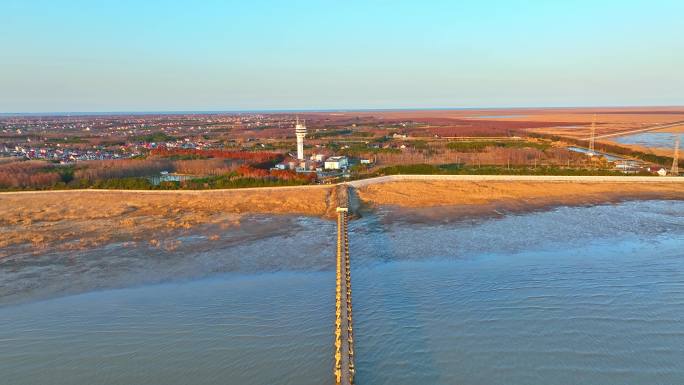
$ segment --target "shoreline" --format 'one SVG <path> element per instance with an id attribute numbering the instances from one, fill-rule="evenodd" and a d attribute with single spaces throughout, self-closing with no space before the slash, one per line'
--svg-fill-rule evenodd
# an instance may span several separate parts
<path id="1" fill-rule="evenodd" d="M 336 205 L 336 185 L 314 185 L 220 190 L 144 190 L 67 190 L 0 193 L 0 205 L 5 213 L 0 221 L 0 260 L 18 254 L 32 253 L 38 255 L 56 251 L 81 250 L 118 242 L 161 242 L 177 231 L 200 232 L 203 226 L 214 226 L 226 233 L 240 227 L 245 217 L 253 214 L 306 216 L 332 219 Z M 396 175 L 346 182 L 352 189 L 352 208 L 362 212 L 380 208 L 425 220 L 457 220 L 465 218 L 496 216 L 550 209 L 554 207 L 592 205 L 633 200 L 684 200 L 684 178 L 670 177 L 606 177 L 427 175 Z M 221 237 L 220 231 L 213 236 Z"/>
<path id="2" fill-rule="evenodd" d="M 585 182 L 602 183 L 678 183 L 684 184 L 684 177 L 658 176 L 565 176 L 543 175 L 430 175 L 408 174 L 391 175 L 375 177 L 331 184 L 261 187 L 236 188 L 230 189 L 178 190 L 147 190 L 125 189 L 76 189 L 42 190 L 0 191 L 0 195 L 43 194 L 98 192 L 140 193 L 145 194 L 181 194 L 196 195 L 216 193 L 260 191 L 277 191 L 331 189 L 340 185 L 348 185 L 354 187 L 360 187 L 372 184 L 385 183 L 389 181 L 412 180 L 478 181 L 521 181 L 544 182 L 571 182 L 581 183 Z"/>

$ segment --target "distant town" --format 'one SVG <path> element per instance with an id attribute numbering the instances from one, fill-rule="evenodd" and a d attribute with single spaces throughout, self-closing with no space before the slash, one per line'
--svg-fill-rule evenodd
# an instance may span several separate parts
<path id="1" fill-rule="evenodd" d="M 380 111 L 300 113 L 255 113 L 128 115 L 0 116 L 0 189 L 96 188 L 193 189 L 325 183 L 390 174 L 511 174 L 552 175 L 679 175 L 678 143 L 684 118 L 684 112 L 662 109 L 599 109 Z M 634 136 L 641 138 L 635 142 L 628 141 Z"/>

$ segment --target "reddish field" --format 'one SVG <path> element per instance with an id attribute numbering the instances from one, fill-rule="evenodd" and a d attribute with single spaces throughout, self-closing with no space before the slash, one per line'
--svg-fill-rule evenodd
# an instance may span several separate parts
<path id="1" fill-rule="evenodd" d="M 633 107 L 631 108 L 559 108 L 537 109 L 492 109 L 470 110 L 405 110 L 326 112 L 299 114 L 300 118 L 307 120 L 307 125 L 314 130 L 320 128 L 337 129 L 355 124 L 361 130 L 380 124 L 415 136 L 508 136 L 522 134 L 527 131 L 533 131 L 578 138 L 583 138 L 589 136 L 592 120 L 596 114 L 596 135 L 606 134 L 637 129 L 684 120 L 684 107 Z M 398 127 L 402 123 L 407 125 Z"/>

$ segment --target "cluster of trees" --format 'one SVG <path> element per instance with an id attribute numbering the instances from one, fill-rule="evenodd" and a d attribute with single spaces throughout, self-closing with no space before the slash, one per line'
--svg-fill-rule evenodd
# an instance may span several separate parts
<path id="1" fill-rule="evenodd" d="M 311 174 L 301 174 L 288 170 L 263 170 L 246 165 L 242 165 L 230 173 L 196 178 L 182 181 L 168 182 L 162 182 L 157 185 L 152 184 L 149 179 L 134 177 L 106 179 L 97 181 L 89 185 L 78 187 L 87 187 L 107 189 L 139 189 L 143 190 L 210 189 L 219 189 L 298 185 L 311 184 L 316 175 Z"/>
<path id="2" fill-rule="evenodd" d="M 177 149 L 157 148 L 150 151 L 151 156 L 166 158 L 177 156 L 195 156 L 203 158 L 210 158 L 227 159 L 242 160 L 251 163 L 257 163 L 266 162 L 281 156 L 281 153 L 258 151 L 237 151 L 215 150 L 183 149 Z"/>
<path id="3" fill-rule="evenodd" d="M 448 149 L 460 152 L 481 152 L 490 147 L 501 148 L 532 148 L 544 151 L 551 146 L 547 143 L 542 143 L 527 141 L 508 140 L 504 141 L 452 141 L 447 144 Z"/>
<path id="4" fill-rule="evenodd" d="M 147 177 L 159 175 L 160 171 L 164 171 L 201 176 L 210 176 L 226 174 L 235 171 L 242 166 L 247 166 L 242 160 L 222 159 L 173 160 L 164 158 L 156 159 L 152 159 L 138 159 L 116 160 L 91 161 L 79 163 L 75 173 L 75 179 L 85 179 L 92 182 L 99 180 L 136 177 Z"/>
<path id="5" fill-rule="evenodd" d="M 173 161 L 170 171 L 172 171 L 183 174 L 200 175 L 208 176 L 211 175 L 219 175 L 231 172 L 237 169 L 242 163 L 243 161 L 227 159 L 206 159 L 204 160 L 181 160 Z"/>
<path id="6" fill-rule="evenodd" d="M 480 167 L 487 165 L 500 166 L 528 166 L 532 167 L 547 166 L 556 166 L 568 168 L 610 168 L 608 163 L 589 158 L 579 153 L 569 151 L 565 148 L 552 146 L 550 142 L 526 140 L 475 140 L 471 141 L 436 142 L 428 143 L 417 141 L 419 145 L 413 146 L 414 141 L 407 141 L 407 148 L 394 152 L 386 152 L 378 153 L 373 156 L 376 166 L 388 166 L 405 164 L 428 164 L 435 165 L 456 163 Z"/>
<path id="7" fill-rule="evenodd" d="M 350 129 L 339 129 L 337 130 L 324 131 L 320 131 L 310 134 L 309 137 L 311 139 L 318 139 L 327 137 L 348 136 L 368 138 L 374 136 L 373 132 L 362 131 L 358 131 Z"/>
<path id="8" fill-rule="evenodd" d="M 262 179 L 275 179 L 287 181 L 297 181 L 310 182 L 315 178 L 315 174 L 311 173 L 300 173 L 290 170 L 268 170 L 247 165 L 242 165 L 236 169 L 234 174 L 241 178 Z"/>
<path id="9" fill-rule="evenodd" d="M 578 153 L 574 153 L 562 148 L 550 148 L 546 150 L 542 150 L 535 148 L 517 148 L 495 147 L 485 147 L 482 152 L 475 152 L 469 151 L 463 152 L 446 149 L 433 148 L 429 150 L 406 149 L 398 153 L 380 153 L 375 155 L 376 164 L 381 165 L 416 164 L 420 163 L 427 164 L 439 164 L 462 163 L 470 165 L 527 165 L 531 166 L 544 164 L 561 165 L 571 165 L 577 167 L 593 166 L 586 157 Z"/>
<path id="10" fill-rule="evenodd" d="M 42 161 L 24 161 L 20 162 L 12 162 L 0 164 L 0 188 L 7 189 L 37 188 L 55 185 L 62 181 L 62 175 L 57 167 L 46 163 Z"/>
<path id="11" fill-rule="evenodd" d="M 135 159 L 90 161 L 80 162 L 75 165 L 62 165 L 41 161 L 14 161 L 0 164 L 0 189 L 10 190 L 33 189 L 72 188 L 146 189 L 157 188 L 191 188 L 199 186 L 203 188 L 221 187 L 228 188 L 234 185 L 240 187 L 246 184 L 250 186 L 286 184 L 309 184 L 316 175 L 310 174 L 300 174 L 290 170 L 271 170 L 268 162 L 250 164 L 240 159 L 222 159 L 216 158 L 197 160 L 174 160 L 161 158 Z M 197 179 L 180 182 L 162 182 L 155 186 L 150 178 L 158 175 L 164 171 L 197 176 Z M 212 183 L 206 187 L 204 182 L 196 182 L 205 178 Z M 258 161 L 264 158 L 255 157 Z"/>
<path id="12" fill-rule="evenodd" d="M 90 182 L 101 180 L 120 178 L 139 177 L 143 177 L 158 174 L 162 171 L 167 171 L 173 168 L 173 162 L 166 160 L 127 159 L 125 160 L 112 160 L 90 161 L 79 163 L 75 171 L 74 176 L 76 180 L 86 180 Z"/>
<path id="13" fill-rule="evenodd" d="M 219 189 L 236 188 L 259 187 L 283 186 L 296 185 L 302 185 L 311 183 L 310 178 L 303 178 L 281 179 L 273 177 L 260 178 L 246 177 L 237 177 L 226 175 L 190 180 L 182 183 L 178 183 L 176 188 L 183 189 Z"/>

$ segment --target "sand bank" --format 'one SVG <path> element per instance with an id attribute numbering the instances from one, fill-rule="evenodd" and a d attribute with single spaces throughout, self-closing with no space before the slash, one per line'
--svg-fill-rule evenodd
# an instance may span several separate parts
<path id="1" fill-rule="evenodd" d="M 75 249 L 96 246 L 115 241 L 121 242 L 146 240 L 156 242 L 175 230 L 191 228 L 200 225 L 217 225 L 225 229 L 240 224 L 240 218 L 245 214 L 286 214 L 324 216 L 333 208 L 329 202 L 335 202 L 333 189 L 329 186 L 305 186 L 307 187 L 231 190 L 195 191 L 122 191 L 90 190 L 6 193 L 0 194 L 0 204 L 3 214 L 0 218 L 0 257 L 16 252 L 13 248 L 19 247 L 24 250 L 31 248 L 38 250 L 50 248 L 63 249 Z"/>
<path id="2" fill-rule="evenodd" d="M 660 183 L 654 179 L 653 183 L 625 182 L 590 182 L 534 181 L 529 180 L 507 181 L 490 180 L 486 181 L 424 180 L 395 180 L 380 184 L 370 184 L 359 187 L 356 192 L 360 201 L 370 209 L 382 207 L 402 208 L 401 215 L 419 220 L 444 220 L 465 217 L 503 215 L 508 212 L 525 212 L 559 206 L 571 206 L 600 204 L 642 199 L 671 199 L 684 200 L 684 183 Z"/>
<path id="3" fill-rule="evenodd" d="M 173 247 L 173 243 L 164 242 L 183 232 L 212 230 L 211 237 L 220 237 L 221 232 L 240 225 L 242 217 L 249 214 L 283 214 L 325 217 L 331 217 L 336 205 L 335 186 L 300 186 L 302 187 L 193 191 L 118 191 L 92 190 L 7 193 L 0 194 L 0 258 L 27 252 L 42 253 L 51 251 L 83 249 L 118 242 L 149 242 L 160 247 Z M 380 207 L 397 207 L 417 209 L 452 218 L 495 213 L 529 211 L 552 206 L 597 204 L 636 199 L 684 199 L 684 178 L 484 176 L 391 176 L 351 182 L 356 191 L 357 203 L 368 209 Z"/>

